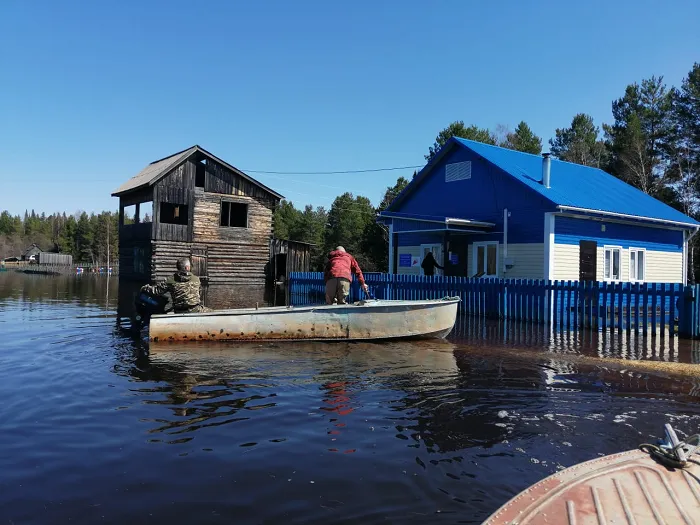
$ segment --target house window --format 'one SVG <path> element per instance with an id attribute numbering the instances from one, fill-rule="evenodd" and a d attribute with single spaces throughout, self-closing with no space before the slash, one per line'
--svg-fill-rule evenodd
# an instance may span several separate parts
<path id="1" fill-rule="evenodd" d="M 630 248 L 630 256 L 629 279 L 632 282 L 645 282 L 645 264 L 646 260 L 645 255 L 645 250 L 637 248 Z"/>
<path id="2" fill-rule="evenodd" d="M 484 242 L 482 243 L 474 243 L 473 248 L 473 266 L 475 270 L 474 276 L 479 277 L 497 277 L 498 242 Z"/>
<path id="3" fill-rule="evenodd" d="M 605 247 L 604 252 L 604 279 L 610 281 L 619 281 L 621 274 L 621 247 Z"/>
<path id="4" fill-rule="evenodd" d="M 465 161 L 454 163 L 446 164 L 445 169 L 445 182 L 453 182 L 461 180 L 466 180 L 471 179 L 471 161 Z"/>
<path id="5" fill-rule="evenodd" d="M 248 205 L 244 203 L 226 201 L 222 201 L 221 206 L 220 225 L 223 227 L 233 227 L 248 228 Z"/>
<path id="6" fill-rule="evenodd" d="M 167 224 L 188 225 L 188 205 L 162 202 L 160 204 L 159 222 L 163 224 Z"/>
<path id="7" fill-rule="evenodd" d="M 195 183 L 195 187 L 204 188 L 205 184 L 206 170 L 206 159 L 196 163 Z"/>

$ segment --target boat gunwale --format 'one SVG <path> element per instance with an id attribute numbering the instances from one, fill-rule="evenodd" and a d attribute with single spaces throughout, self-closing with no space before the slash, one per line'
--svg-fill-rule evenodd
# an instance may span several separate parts
<path id="1" fill-rule="evenodd" d="M 354 311 L 358 313 L 372 313 L 381 308 L 404 309 L 408 311 L 439 306 L 450 306 L 461 301 L 460 297 L 449 297 L 441 299 L 413 300 L 386 300 L 364 301 L 352 304 L 340 305 L 332 305 L 288 306 L 216 310 L 208 312 L 171 313 L 151 315 L 151 320 L 169 320 L 175 318 L 204 318 L 225 316 L 229 317 L 236 316 L 261 314 L 270 315 L 275 314 L 307 313 L 317 311 L 336 311 L 340 314 L 348 314 Z"/>

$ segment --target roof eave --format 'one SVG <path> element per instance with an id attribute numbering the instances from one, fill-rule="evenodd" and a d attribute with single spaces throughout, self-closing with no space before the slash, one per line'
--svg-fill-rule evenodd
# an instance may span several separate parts
<path id="1" fill-rule="evenodd" d="M 594 215 L 613 217 L 623 219 L 632 220 L 640 222 L 653 222 L 659 224 L 663 224 L 676 227 L 682 227 L 688 229 L 700 229 L 700 223 L 695 222 L 686 222 L 650 217 L 599 210 L 563 205 L 558 205 L 557 208 L 564 212 L 580 213 Z"/>
<path id="2" fill-rule="evenodd" d="M 267 192 L 279 200 L 285 199 L 285 197 L 236 168 L 198 145 L 194 145 L 177 153 L 149 163 L 151 165 L 169 158 L 177 156 L 190 150 L 192 150 L 190 154 L 183 158 L 178 162 L 170 165 L 160 173 L 149 180 L 135 187 L 122 190 L 117 190 L 110 195 L 113 197 L 120 197 L 123 195 L 141 190 L 146 187 L 151 187 L 161 180 L 171 172 L 189 159 L 195 152 L 200 152 L 220 163 L 231 171 Z"/>

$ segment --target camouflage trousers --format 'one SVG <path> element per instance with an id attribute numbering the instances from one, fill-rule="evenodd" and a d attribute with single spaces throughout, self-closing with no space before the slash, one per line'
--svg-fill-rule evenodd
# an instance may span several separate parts
<path id="1" fill-rule="evenodd" d="M 174 308 L 174 313 L 200 313 L 207 312 L 211 311 L 211 309 L 201 304 L 195 306 L 189 307 L 182 307 Z"/>

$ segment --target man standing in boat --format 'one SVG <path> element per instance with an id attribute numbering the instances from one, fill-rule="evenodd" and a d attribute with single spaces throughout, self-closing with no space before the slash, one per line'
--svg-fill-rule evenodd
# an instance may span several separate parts
<path id="1" fill-rule="evenodd" d="M 175 313 L 181 313 L 204 312 L 210 310 L 201 303 L 200 293 L 201 287 L 201 283 L 199 277 L 191 273 L 191 264 L 189 258 L 182 258 L 177 261 L 177 272 L 169 279 L 153 285 L 144 285 L 141 290 L 156 295 L 163 295 L 170 292 L 172 300 L 173 308 Z"/>
<path id="2" fill-rule="evenodd" d="M 345 250 L 342 246 L 338 246 L 335 250 L 330 252 L 324 271 L 325 289 L 326 303 L 330 305 L 337 301 L 338 304 L 345 304 L 349 295 L 352 274 L 355 274 L 365 293 L 369 294 L 369 289 L 365 281 L 361 270 L 355 258 Z"/>

